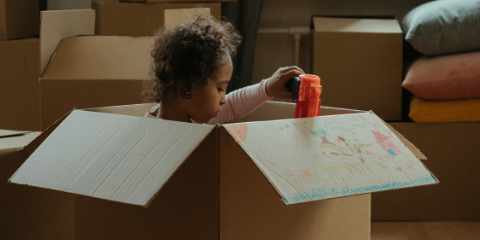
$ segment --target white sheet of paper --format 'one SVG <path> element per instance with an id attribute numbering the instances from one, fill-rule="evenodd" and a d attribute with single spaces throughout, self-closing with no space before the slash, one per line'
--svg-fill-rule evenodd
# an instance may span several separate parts
<path id="1" fill-rule="evenodd" d="M 274 186 L 286 204 L 290 204 L 373 192 L 421 185 L 434 184 L 437 180 L 414 155 L 376 115 L 369 112 L 311 118 L 262 122 L 240 123 L 224 125 L 226 129 L 249 155 L 267 178 Z"/>

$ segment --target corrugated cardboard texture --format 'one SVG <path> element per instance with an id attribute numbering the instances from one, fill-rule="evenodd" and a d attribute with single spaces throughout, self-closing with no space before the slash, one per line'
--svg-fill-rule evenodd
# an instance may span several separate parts
<path id="1" fill-rule="evenodd" d="M 0 128 L 10 129 L 31 130 L 40 130 L 40 108 L 38 90 L 38 78 L 39 58 L 38 54 L 39 50 L 39 39 L 27 39 L 25 40 L 0 41 L 0 72 L 2 76 L 0 78 L 0 109 L 3 111 L 0 119 Z"/>
<path id="2" fill-rule="evenodd" d="M 0 0 L 0 40 L 13 39 L 25 38 L 29 38 L 37 36 L 39 31 L 39 1 L 25 0 Z"/>
<path id="3" fill-rule="evenodd" d="M 366 195 L 287 206 L 283 204 L 278 194 L 253 162 L 225 131 L 221 129 L 220 136 L 221 148 L 219 148 L 220 164 L 220 239 L 224 240 L 257 239 L 294 239 L 298 240 L 321 239 L 340 239 L 345 240 L 352 239 L 370 239 L 370 195 Z"/>
<path id="4" fill-rule="evenodd" d="M 323 90 L 322 95 L 322 104 L 366 110 L 373 110 L 381 117 L 386 120 L 401 120 L 401 96 L 402 64 L 402 34 L 397 22 L 393 20 L 371 20 L 364 22 L 360 19 L 346 22 L 331 18 L 314 18 L 313 53 L 313 72 L 319 75 L 322 79 Z M 321 29 L 332 25 L 336 25 L 323 31 Z"/>
<path id="5" fill-rule="evenodd" d="M 140 103 L 144 100 L 142 93 L 145 87 L 150 81 L 150 71 L 151 63 L 150 50 L 152 46 L 152 38 L 146 37 L 137 38 L 127 37 L 91 36 L 87 37 L 78 37 L 66 39 L 60 43 L 44 74 L 40 81 L 42 112 L 42 126 L 46 127 L 73 108 L 79 108 Z"/>
<path id="6" fill-rule="evenodd" d="M 217 135 L 213 133 L 199 146 L 161 190 L 148 208 L 115 203 L 89 198 L 79 198 L 76 203 L 76 239 L 109 239 L 124 240 L 139 239 L 145 240 L 170 239 L 194 239 L 207 240 L 218 239 L 219 226 L 218 222 L 219 212 L 218 207 L 219 203 L 217 190 L 219 185 L 218 166 L 218 159 L 212 153 L 216 153 Z"/>
<path id="7" fill-rule="evenodd" d="M 147 36 L 152 35 L 159 30 L 159 28 L 164 26 L 164 10 L 169 9 L 198 8 L 210 8 L 213 16 L 220 18 L 221 14 L 221 3 L 158 3 L 150 4 L 128 3 L 121 3 L 114 0 L 106 0 L 94 2 L 94 7 L 97 11 L 97 15 L 96 28 L 97 34 L 108 35 L 119 35 L 142 36 Z"/>
<path id="8" fill-rule="evenodd" d="M 419 124 L 415 123 L 392 123 L 391 125 L 408 138 L 428 156 L 429 160 L 423 163 L 440 179 L 440 184 L 416 189 L 410 189 L 373 194 L 373 220 L 431 221 L 454 220 L 480 220 L 480 208 L 477 204 L 480 200 L 480 191 L 476 177 L 476 173 L 480 166 L 478 154 L 480 129 L 480 124 L 476 123 Z"/>

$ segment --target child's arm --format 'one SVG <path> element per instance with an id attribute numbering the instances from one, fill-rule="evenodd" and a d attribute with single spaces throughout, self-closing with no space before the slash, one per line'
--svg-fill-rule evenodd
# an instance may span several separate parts
<path id="1" fill-rule="evenodd" d="M 225 103 L 221 108 L 217 116 L 210 120 L 209 123 L 223 123 L 238 120 L 248 115 L 265 102 L 273 97 L 283 99 L 290 99 L 292 95 L 285 87 L 286 82 L 295 76 L 304 73 L 303 70 L 296 66 L 281 67 L 270 77 L 257 84 L 251 85 L 237 90 L 230 93 L 225 96 Z"/>
<path id="2" fill-rule="evenodd" d="M 234 91 L 230 93 L 225 96 L 225 104 L 221 107 L 220 111 L 217 116 L 208 121 L 210 123 L 222 123 L 229 122 L 240 119 L 246 116 L 252 112 L 266 101 L 271 99 L 266 92 L 266 80 L 264 80 L 259 83 L 251 85 Z"/>

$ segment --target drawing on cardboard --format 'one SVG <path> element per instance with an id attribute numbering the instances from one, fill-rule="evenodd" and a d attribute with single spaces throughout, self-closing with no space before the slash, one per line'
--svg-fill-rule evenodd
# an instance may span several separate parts
<path id="1" fill-rule="evenodd" d="M 267 124 L 257 123 L 246 124 L 241 136 L 234 136 L 239 134 L 238 128 L 227 126 L 228 130 L 242 147 L 252 158 L 260 169 L 273 184 L 281 195 L 286 203 L 295 203 L 307 200 L 317 200 L 384 190 L 436 183 L 436 179 L 413 154 L 376 115 L 366 112 L 361 113 L 338 115 L 333 118 L 328 116 L 308 119 L 299 119 L 295 121 L 271 121 Z M 267 137 L 270 132 L 278 132 L 277 137 L 273 138 Z M 285 151 L 276 151 L 283 148 Z"/>

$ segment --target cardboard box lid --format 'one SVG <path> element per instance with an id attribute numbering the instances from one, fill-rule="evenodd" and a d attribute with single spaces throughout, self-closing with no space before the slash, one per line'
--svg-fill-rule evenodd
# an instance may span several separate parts
<path id="1" fill-rule="evenodd" d="M 373 112 L 363 112 L 302 119 L 293 119 L 225 124 L 221 126 L 229 133 L 254 162 L 283 199 L 286 204 L 305 202 L 372 192 L 437 183 L 437 180 L 383 122 Z M 214 125 L 183 123 L 158 119 L 76 110 L 69 115 L 25 162 L 9 180 L 14 183 L 30 185 L 137 205 L 145 205 L 149 202 L 181 164 L 215 127 Z"/>
<path id="2" fill-rule="evenodd" d="M 313 17 L 313 23 L 315 32 L 340 32 L 363 33 L 378 33 L 399 34 L 403 33 L 397 20 L 393 19 L 379 19 L 357 18 L 345 18 L 323 17 Z"/>
<path id="3" fill-rule="evenodd" d="M 29 144 L 36 138 L 41 134 L 39 132 L 21 131 L 6 130 L 0 129 L 0 156 L 6 154 L 19 151 L 25 148 Z"/>

